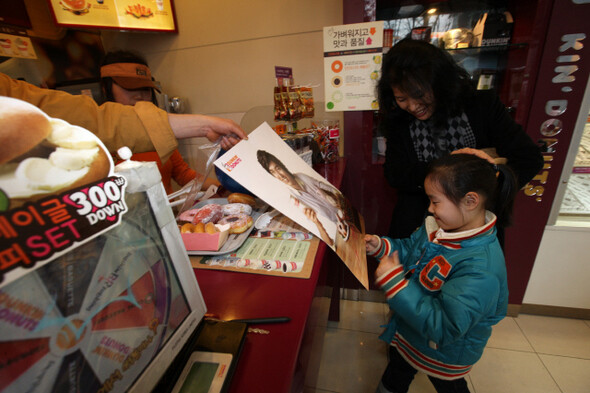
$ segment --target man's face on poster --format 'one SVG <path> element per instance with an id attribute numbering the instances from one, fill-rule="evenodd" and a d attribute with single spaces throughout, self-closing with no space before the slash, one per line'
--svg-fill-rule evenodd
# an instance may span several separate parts
<path id="1" fill-rule="evenodd" d="M 270 162 L 269 165 L 269 170 L 268 170 L 271 175 L 287 185 L 294 187 L 296 183 L 294 178 L 292 174 L 286 170 L 286 169 L 274 162 Z"/>

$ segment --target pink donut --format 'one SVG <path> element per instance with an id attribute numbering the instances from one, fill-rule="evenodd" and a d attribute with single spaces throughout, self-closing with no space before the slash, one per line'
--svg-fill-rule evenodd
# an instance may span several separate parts
<path id="1" fill-rule="evenodd" d="M 196 209 L 191 209 L 184 212 L 180 214 L 179 219 L 182 221 L 191 222 L 195 224 L 199 222 L 206 223 L 211 222 L 216 223 L 223 215 L 222 207 L 218 204 L 207 204 L 200 208 Z"/>
<path id="2" fill-rule="evenodd" d="M 220 225 L 229 224 L 230 228 L 229 233 L 232 234 L 237 234 L 242 233 L 252 226 L 253 222 L 252 217 L 246 214 L 242 213 L 226 216 L 221 219 L 217 222 Z"/>

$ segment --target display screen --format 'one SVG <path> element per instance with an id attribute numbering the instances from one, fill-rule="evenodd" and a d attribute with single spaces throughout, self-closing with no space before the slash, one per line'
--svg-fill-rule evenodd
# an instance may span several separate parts
<path id="1" fill-rule="evenodd" d="M 128 390 L 157 357 L 192 311 L 151 208 L 145 192 L 127 194 L 126 201 L 129 209 L 118 226 L 45 265 L 0 288 L 0 392 L 123 392 Z"/>

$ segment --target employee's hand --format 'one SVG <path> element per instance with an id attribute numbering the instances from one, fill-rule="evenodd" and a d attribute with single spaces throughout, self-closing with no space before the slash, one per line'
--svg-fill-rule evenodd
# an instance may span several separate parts
<path id="1" fill-rule="evenodd" d="M 202 137 L 207 137 L 211 142 L 215 142 L 221 139 L 221 147 L 226 150 L 230 149 L 242 139 L 247 139 L 247 136 L 242 128 L 238 124 L 231 120 L 212 116 L 193 114 L 168 114 L 169 123 L 174 133 L 177 138 Z"/>
<path id="2" fill-rule="evenodd" d="M 242 128 L 238 124 L 231 120 L 227 119 L 208 116 L 204 116 L 207 122 L 204 126 L 207 130 L 207 138 L 212 142 L 216 142 L 221 136 L 221 146 L 224 150 L 228 150 L 236 144 L 242 139 L 247 139 L 247 136 Z"/>
<path id="3" fill-rule="evenodd" d="M 396 250 L 390 255 L 383 257 L 380 262 L 375 272 L 375 277 L 379 277 L 388 272 L 401 265 L 399 260 L 398 251 Z"/>

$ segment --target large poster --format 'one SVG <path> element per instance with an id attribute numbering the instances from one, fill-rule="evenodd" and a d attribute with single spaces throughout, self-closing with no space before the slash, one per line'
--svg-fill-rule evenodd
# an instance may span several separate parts
<path id="1" fill-rule="evenodd" d="M 248 139 L 239 143 L 216 161 L 215 165 L 258 197 L 321 239 L 333 249 L 360 282 L 369 289 L 364 239 L 364 221 L 361 215 L 337 189 L 316 172 L 287 145 L 266 122 L 250 133 Z"/>
<path id="2" fill-rule="evenodd" d="M 383 45 L 383 21 L 324 27 L 324 76 L 326 111 L 353 111 L 378 109 L 375 87 L 380 76 Z"/>
<path id="3" fill-rule="evenodd" d="M 90 26 L 95 27 L 177 32 L 172 0 L 49 0 L 53 14 L 58 25 L 74 27 Z"/>

